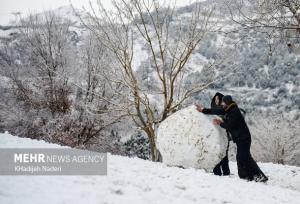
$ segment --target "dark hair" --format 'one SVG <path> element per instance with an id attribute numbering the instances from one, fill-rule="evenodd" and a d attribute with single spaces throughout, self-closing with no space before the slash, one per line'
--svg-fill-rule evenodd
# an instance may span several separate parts
<path id="1" fill-rule="evenodd" d="M 229 95 L 225 95 L 227 96 L 223 96 L 222 100 L 226 105 L 230 105 L 233 101 L 232 97 Z"/>
<path id="2" fill-rule="evenodd" d="M 216 104 L 215 101 L 216 97 L 219 97 L 219 99 L 221 102 L 224 95 L 218 92 L 214 95 L 214 96 L 211 101 L 211 108 L 215 108 L 215 107 L 220 105 L 218 104 Z"/>

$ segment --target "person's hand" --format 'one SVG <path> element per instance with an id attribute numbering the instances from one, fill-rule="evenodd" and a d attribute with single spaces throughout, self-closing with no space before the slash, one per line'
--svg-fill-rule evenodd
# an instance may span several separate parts
<path id="1" fill-rule="evenodd" d="M 196 104 L 196 107 L 197 111 L 202 112 L 204 108 L 202 105 L 198 104 Z"/>
<path id="2" fill-rule="evenodd" d="M 216 125 L 220 125 L 223 121 L 220 119 L 215 118 L 214 120 L 213 118 L 213 124 Z"/>

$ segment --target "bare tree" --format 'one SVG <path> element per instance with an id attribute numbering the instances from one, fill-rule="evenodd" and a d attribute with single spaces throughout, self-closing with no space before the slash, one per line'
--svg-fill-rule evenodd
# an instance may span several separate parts
<path id="1" fill-rule="evenodd" d="M 124 114 L 117 110 L 111 111 L 108 101 L 123 100 L 115 94 L 121 92 L 122 87 L 118 84 L 113 87 L 106 83 L 108 75 L 101 74 L 105 69 L 109 69 L 109 56 L 107 56 L 106 48 L 98 44 L 97 40 L 89 35 L 84 35 L 80 42 L 75 39 L 76 31 L 72 31 L 70 21 L 50 11 L 38 14 L 33 14 L 20 20 L 18 26 L 18 32 L 5 41 L 5 45 L 1 46 L 0 57 L 1 73 L 10 79 L 12 86 L 0 87 L 4 97 L 0 102 L 2 116 L 13 120 L 7 122 L 1 121 L 5 129 L 20 136 L 43 139 L 50 142 L 83 148 L 91 148 L 92 146 L 100 151 L 108 151 L 120 154 L 120 147 L 118 143 L 119 135 L 112 131 L 111 126 L 120 120 Z"/>
<path id="2" fill-rule="evenodd" d="M 70 28 L 70 21 L 62 18 L 50 11 L 39 15 L 31 15 L 28 17 L 20 20 L 19 30 L 20 38 L 19 46 L 23 49 L 20 53 L 24 56 L 21 60 L 22 66 L 12 78 L 18 88 L 18 95 L 27 105 L 37 107 L 48 107 L 54 118 L 55 113 L 66 113 L 70 108 L 70 102 L 68 98 L 70 90 L 67 77 L 62 77 L 67 70 L 67 60 L 70 37 L 69 26 Z"/>
<path id="3" fill-rule="evenodd" d="M 69 83 L 76 88 L 76 99 L 74 103 L 75 109 L 79 111 L 80 115 L 78 119 L 82 121 L 86 120 L 90 121 L 81 125 L 83 136 L 79 141 L 78 145 L 82 145 L 84 146 L 92 140 L 96 138 L 104 131 L 112 125 L 120 121 L 126 114 L 110 107 L 113 106 L 109 101 L 117 102 L 122 100 L 118 93 L 122 92 L 122 85 L 108 83 L 107 79 L 110 66 L 110 58 L 105 47 L 99 44 L 99 42 L 91 35 L 87 35 L 83 41 L 83 44 L 80 48 L 81 52 L 80 53 L 81 57 L 80 70 L 76 74 L 74 82 Z"/>
<path id="4" fill-rule="evenodd" d="M 296 121 L 285 118 L 281 115 L 272 116 L 267 118 L 262 118 L 256 117 L 254 124 L 251 128 L 253 132 L 254 140 L 254 155 L 262 161 L 283 164 L 299 165 L 299 160 L 298 162 L 296 158 L 299 156 L 300 152 L 299 153 L 300 140 L 298 136 L 299 131 L 299 127 Z"/>
<path id="5" fill-rule="evenodd" d="M 155 144 L 157 125 L 178 109 L 191 95 L 204 89 L 214 82 L 212 80 L 202 84 L 196 84 L 192 87 L 186 90 L 183 83 L 186 70 L 186 65 L 196 47 L 204 37 L 207 32 L 215 29 L 209 21 L 213 13 L 214 8 L 202 8 L 200 4 L 196 3 L 190 16 L 182 16 L 176 13 L 176 5 L 154 0 L 135 0 L 129 1 L 121 0 L 112 1 L 113 5 L 113 10 L 106 9 L 100 1 L 95 9 L 91 4 L 91 12 L 88 13 L 88 18 L 78 15 L 82 22 L 111 53 L 114 58 L 113 62 L 114 64 L 111 68 L 110 77 L 107 78 L 111 84 L 119 84 L 127 89 L 121 93 L 126 99 L 120 104 L 115 104 L 114 108 L 124 112 L 135 122 L 136 126 L 142 129 L 147 135 L 150 141 L 152 160 L 157 161 L 160 156 Z M 137 41 L 141 42 L 145 46 L 149 52 L 148 56 L 149 64 L 155 73 L 155 88 L 150 89 L 142 85 L 143 83 L 137 75 L 136 71 L 138 68 L 134 61 L 139 55 L 139 50 L 136 49 Z M 163 104 L 161 108 L 157 106 L 157 102 Z"/>
<path id="6" fill-rule="evenodd" d="M 244 1 L 236 0 L 225 0 L 230 12 L 232 20 L 237 23 L 247 28 L 256 29 L 260 29 L 264 31 L 268 30 L 272 32 L 277 30 L 277 36 L 283 36 L 291 39 L 295 38 L 299 38 L 300 30 L 300 2 L 297 0 L 248 0 Z"/>

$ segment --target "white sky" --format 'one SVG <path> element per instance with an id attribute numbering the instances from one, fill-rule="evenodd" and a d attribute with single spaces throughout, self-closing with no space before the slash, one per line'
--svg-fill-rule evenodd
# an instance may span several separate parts
<path id="1" fill-rule="evenodd" d="M 31 13 L 39 12 L 51 9 L 55 9 L 62 6 L 70 5 L 70 1 L 68 0 L 0 0 L 0 25 L 4 25 L 8 24 L 10 20 L 14 20 L 14 16 L 10 13 L 15 12 L 21 12 L 22 16 Z M 89 5 L 89 0 L 71 0 L 72 4 L 76 7 L 79 8 L 83 6 L 88 7 Z M 110 0 L 106 0 L 102 2 L 108 6 L 110 6 Z M 91 0 L 91 2 L 95 2 L 97 0 Z"/>
<path id="2" fill-rule="evenodd" d="M 22 16 L 27 15 L 25 14 L 39 12 L 51 9 L 55 9 L 62 6 L 69 5 L 69 0 L 0 0 L 0 25 L 6 25 L 8 24 L 10 20 L 14 20 L 14 16 L 10 13 L 15 12 L 21 12 Z M 79 8 L 83 6 L 88 7 L 89 3 L 89 0 L 71 0 L 72 4 L 76 7 Z M 196 0 L 177 0 L 177 5 L 180 6 L 185 5 L 194 1 Z M 106 6 L 110 6 L 110 0 L 104 0 L 102 1 Z M 91 0 L 91 2 L 96 2 L 96 0 Z"/>

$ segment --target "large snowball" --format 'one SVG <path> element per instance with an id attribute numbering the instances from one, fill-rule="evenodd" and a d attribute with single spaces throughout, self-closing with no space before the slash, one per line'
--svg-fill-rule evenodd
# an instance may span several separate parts
<path id="1" fill-rule="evenodd" d="M 212 124 L 212 120 L 217 116 L 206 115 L 197 111 L 195 106 L 191 106 L 175 113 L 170 116 L 160 124 L 157 134 L 157 146 L 162 156 L 164 164 L 165 163 L 172 166 L 181 166 L 185 168 L 191 167 L 203 169 L 210 171 L 219 163 L 226 153 L 227 142 L 226 133 L 223 129 L 218 126 Z"/>

